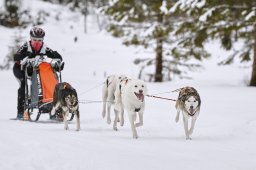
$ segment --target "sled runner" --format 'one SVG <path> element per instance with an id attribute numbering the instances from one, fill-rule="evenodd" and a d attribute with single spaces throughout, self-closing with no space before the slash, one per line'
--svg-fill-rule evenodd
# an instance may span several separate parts
<path id="1" fill-rule="evenodd" d="M 38 121 L 42 113 L 43 114 L 49 114 L 50 119 L 60 118 L 60 110 L 56 110 L 55 114 L 51 115 L 53 96 L 55 85 L 61 82 L 61 67 L 63 64 L 60 59 L 52 59 L 43 55 L 39 55 L 32 59 L 26 59 L 22 64 L 23 68 L 25 72 L 25 105 L 24 120 Z M 74 116 L 71 112 L 69 120 L 71 121 Z M 52 68 L 59 68 L 57 70 Z"/>

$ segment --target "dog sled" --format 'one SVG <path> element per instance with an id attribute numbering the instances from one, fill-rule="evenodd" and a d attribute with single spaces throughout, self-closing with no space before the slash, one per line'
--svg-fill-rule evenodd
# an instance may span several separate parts
<path id="1" fill-rule="evenodd" d="M 57 120 L 61 120 L 62 122 L 61 116 L 62 118 L 61 110 L 56 110 L 54 114 L 51 115 L 53 96 L 55 86 L 62 81 L 61 78 L 61 68 L 65 64 L 59 59 L 51 59 L 44 55 L 38 55 L 34 58 L 30 59 L 26 59 L 21 63 L 25 72 L 25 103 L 24 120 L 38 121 L 42 113 L 43 114 L 49 114 L 50 119 Z M 70 113 L 69 120 L 70 121 L 73 119 L 74 115 L 73 113 Z"/>

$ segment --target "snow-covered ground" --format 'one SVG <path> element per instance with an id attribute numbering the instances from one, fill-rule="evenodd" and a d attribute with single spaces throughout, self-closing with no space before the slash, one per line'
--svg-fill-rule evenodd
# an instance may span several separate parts
<path id="1" fill-rule="evenodd" d="M 247 87 L 244 83 L 250 76 L 250 69 L 242 69 L 234 65 L 219 68 L 216 64 L 220 57 L 225 55 L 216 44 L 208 46 L 216 57 L 204 62 L 205 70 L 195 73 L 190 73 L 194 80 L 176 80 L 172 82 L 158 83 L 148 83 L 149 94 L 155 94 L 170 91 L 185 86 L 193 86 L 199 91 L 202 101 L 202 108 L 192 136 L 193 140 L 185 140 L 185 136 L 182 121 L 175 123 L 176 112 L 174 107 L 175 103 L 165 100 L 146 98 L 146 108 L 144 116 L 144 126 L 137 129 L 139 137 L 137 141 L 133 139 L 126 114 L 124 127 L 119 127 L 119 131 L 112 131 L 112 125 L 107 124 L 101 117 L 102 103 L 80 104 L 81 118 L 81 131 L 75 131 L 75 121 L 70 123 L 70 130 L 65 131 L 63 124 L 50 121 L 48 115 L 43 115 L 37 123 L 9 120 L 16 116 L 16 105 L 18 84 L 11 71 L 0 71 L 1 82 L 0 95 L 1 110 L 0 123 L 0 170 L 15 170 L 19 169 L 32 170 L 121 170 L 141 169 L 150 170 L 168 170 L 172 169 L 179 170 L 245 170 L 256 170 L 256 146 L 255 148 L 256 130 L 255 103 L 256 91 L 255 87 Z M 113 38 L 105 32 L 98 32 L 93 17 L 89 17 L 88 34 L 83 34 L 83 19 L 77 14 L 71 13 L 65 8 L 34 0 L 26 0 L 22 7 L 47 8 L 53 16 L 60 11 L 64 11 L 63 20 L 59 22 L 52 19 L 42 27 L 47 31 L 45 41 L 51 48 L 60 51 L 66 63 L 62 76 L 64 81 L 71 83 L 77 90 L 80 100 L 101 101 L 101 84 L 104 80 L 104 74 L 126 74 L 131 77 L 137 77 L 137 68 L 132 63 L 135 56 L 136 49 L 122 46 L 120 40 Z M 0 40 L 1 62 L 8 51 L 8 45 L 10 45 L 15 31 L 0 26 Z M 162 96 L 176 99 L 178 93 L 166 93 Z M 21 33 L 28 39 L 29 28 Z M 78 42 L 74 43 L 74 36 L 78 36 Z"/>

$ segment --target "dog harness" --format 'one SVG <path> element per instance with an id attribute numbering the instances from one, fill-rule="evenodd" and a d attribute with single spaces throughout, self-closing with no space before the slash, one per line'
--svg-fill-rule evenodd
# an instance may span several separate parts
<path id="1" fill-rule="evenodd" d="M 135 108 L 134 112 L 135 110 L 135 112 L 139 112 L 141 108 Z"/>
<path id="2" fill-rule="evenodd" d="M 196 108 L 193 114 L 189 114 L 191 113 L 185 110 L 189 116 L 194 116 L 197 111 L 199 107 L 196 107 Z"/>

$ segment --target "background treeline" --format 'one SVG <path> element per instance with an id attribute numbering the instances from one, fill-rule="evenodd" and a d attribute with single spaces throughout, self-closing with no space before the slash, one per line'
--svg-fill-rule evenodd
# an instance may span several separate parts
<path id="1" fill-rule="evenodd" d="M 86 27 L 87 17 L 93 10 L 97 17 L 96 21 L 101 29 L 105 29 L 110 32 L 113 36 L 123 39 L 123 43 L 128 46 L 132 45 L 140 47 L 147 51 L 149 55 L 137 58 L 134 62 L 141 68 L 138 77 L 150 81 L 160 82 L 172 80 L 175 75 L 181 78 L 188 77 L 187 71 L 199 68 L 202 61 L 210 55 L 205 48 L 205 44 L 213 41 L 218 42 L 225 50 L 230 51 L 230 56 L 222 56 L 224 60 L 219 64 L 230 64 L 235 61 L 243 63 L 248 62 L 252 62 L 252 72 L 249 86 L 256 86 L 256 0 L 217 0 L 213 1 L 209 0 L 192 0 L 188 1 L 180 0 L 43 0 L 53 3 L 69 6 L 71 10 L 80 11 L 84 17 L 85 25 L 85 34 L 87 31 Z M 0 13 L 0 24 L 9 27 L 19 26 L 29 24 L 41 24 L 44 20 L 33 21 L 29 19 L 29 11 L 20 11 L 19 8 L 21 1 L 15 0 L 5 0 L 5 11 Z M 102 26 L 102 19 L 98 18 L 104 16 L 104 26 Z M 235 46 L 237 42 L 243 45 Z"/>

